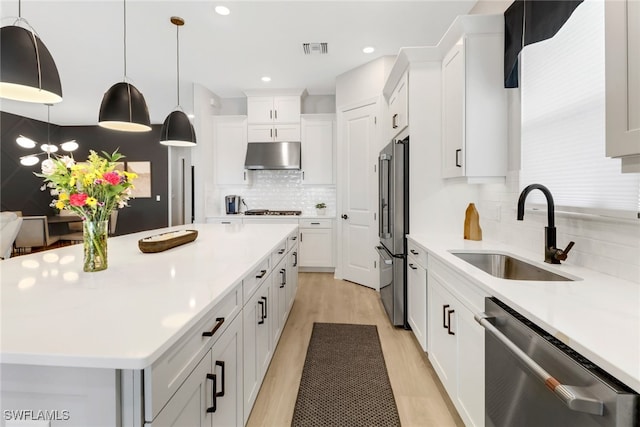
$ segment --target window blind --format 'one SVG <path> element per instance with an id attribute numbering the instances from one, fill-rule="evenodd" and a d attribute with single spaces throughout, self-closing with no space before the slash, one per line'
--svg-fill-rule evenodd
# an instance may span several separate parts
<path id="1" fill-rule="evenodd" d="M 549 188 L 558 207 L 581 212 L 636 219 L 640 210 L 640 174 L 621 174 L 620 160 L 605 157 L 605 69 L 604 46 L 604 0 L 586 0 L 576 9 L 571 17 L 553 38 L 525 47 L 521 54 L 521 146 L 522 164 L 520 188 L 532 183 L 541 183 Z M 543 204 L 544 198 L 535 192 L 530 195 L 533 202 Z"/>

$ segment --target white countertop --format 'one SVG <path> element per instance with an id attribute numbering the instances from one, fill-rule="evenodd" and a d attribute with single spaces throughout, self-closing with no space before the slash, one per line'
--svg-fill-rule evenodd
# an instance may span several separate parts
<path id="1" fill-rule="evenodd" d="M 410 238 L 422 246 L 433 256 L 449 265 L 489 294 L 496 297 L 589 359 L 636 391 L 640 393 L 640 284 L 620 279 L 571 264 L 571 253 L 568 260 L 559 266 L 544 263 L 543 247 L 532 253 L 496 242 L 464 240 L 461 236 L 441 235 L 409 235 Z M 485 250 L 499 251 L 513 254 L 545 269 L 582 279 L 570 282 L 544 282 L 507 280 L 495 278 L 451 254 L 450 250 Z"/>
<path id="2" fill-rule="evenodd" d="M 191 224 L 183 226 L 147 231 L 108 239 L 108 269 L 100 272 L 83 273 L 83 246 L 77 245 L 13 258 L 0 262 L 1 286 L 0 362 L 16 364 L 126 369 L 141 369 L 150 365 L 184 333 L 204 315 L 285 239 L 298 226 L 286 224 L 230 224 Z M 195 241 L 163 252 L 144 254 L 138 248 L 137 240 L 164 232 L 178 229 L 196 229 L 200 233 Z"/>
<path id="3" fill-rule="evenodd" d="M 306 219 L 334 219 L 337 217 L 334 215 L 319 215 L 315 214 L 287 215 L 245 215 L 243 212 L 238 214 L 222 214 L 218 215 L 208 216 L 205 218 L 213 219 L 242 218 L 257 218 L 264 219 L 262 218 L 273 219 L 283 218 Z"/>

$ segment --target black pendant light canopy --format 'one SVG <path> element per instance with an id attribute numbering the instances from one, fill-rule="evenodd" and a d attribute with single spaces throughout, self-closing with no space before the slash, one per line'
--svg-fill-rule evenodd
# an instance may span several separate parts
<path id="1" fill-rule="evenodd" d="M 176 25 L 177 53 L 177 102 L 178 104 L 175 110 L 168 115 L 163 124 L 161 131 L 160 144 L 169 146 L 192 147 L 196 145 L 196 137 L 195 132 L 190 120 L 180 106 L 179 89 L 179 27 L 184 25 L 184 20 L 179 17 L 173 16 L 170 20 L 172 24 Z"/>
<path id="2" fill-rule="evenodd" d="M 62 89 L 59 75 L 56 65 L 50 52 L 28 23 L 21 16 L 21 3 L 19 2 L 19 16 L 14 25 L 4 27 L 0 29 L 0 98 L 37 103 L 57 103 L 62 101 Z M 28 30 L 15 24 L 22 23 L 30 28 Z"/>
<path id="3" fill-rule="evenodd" d="M 102 127 L 115 130 L 134 132 L 145 132 L 151 130 L 149 112 L 143 95 L 136 87 L 126 81 L 127 77 L 126 72 L 126 0 L 124 0 L 124 81 L 115 84 L 105 93 L 100 107 L 98 123 Z"/>

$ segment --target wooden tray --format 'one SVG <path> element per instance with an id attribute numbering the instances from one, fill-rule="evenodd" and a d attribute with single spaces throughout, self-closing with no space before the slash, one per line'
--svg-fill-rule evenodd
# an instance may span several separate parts
<path id="1" fill-rule="evenodd" d="M 198 230 L 180 230 L 178 231 L 174 231 L 147 237 L 138 241 L 139 249 L 144 253 L 155 253 L 164 251 L 193 241 L 198 237 Z"/>

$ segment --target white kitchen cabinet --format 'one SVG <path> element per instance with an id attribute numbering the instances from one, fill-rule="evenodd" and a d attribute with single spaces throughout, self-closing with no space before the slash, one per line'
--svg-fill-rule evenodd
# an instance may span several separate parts
<path id="1" fill-rule="evenodd" d="M 303 184 L 326 185 L 333 185 L 335 182 L 334 176 L 335 114 L 313 114 L 311 115 L 302 115 L 301 120 L 301 146 L 302 180 Z"/>
<path id="2" fill-rule="evenodd" d="M 248 124 L 248 142 L 291 141 L 300 141 L 301 135 L 300 125 L 301 103 L 301 96 L 286 95 L 288 96 L 247 96 L 247 102 Z"/>
<path id="3" fill-rule="evenodd" d="M 428 323 L 429 359 L 446 390 L 464 422 L 468 426 L 484 426 L 484 329 L 473 319 L 473 311 L 466 305 L 472 305 L 474 310 L 481 311 L 476 306 L 483 301 L 483 296 L 473 292 L 467 293 L 471 286 L 460 280 L 458 276 L 438 262 L 432 262 L 429 257 L 428 278 Z"/>
<path id="4" fill-rule="evenodd" d="M 427 255 L 425 250 L 409 240 L 408 245 L 407 268 L 407 319 L 413 333 L 420 345 L 423 351 L 427 352 L 427 292 Z"/>
<path id="5" fill-rule="evenodd" d="M 606 0 L 605 5 L 605 40 L 606 94 L 606 155 L 610 157 L 622 157 L 622 172 L 640 172 L 640 2 L 631 0 Z"/>
<path id="6" fill-rule="evenodd" d="M 287 287 L 286 287 L 288 306 L 290 311 L 294 301 L 298 285 L 298 274 L 299 270 L 298 265 L 298 245 L 297 241 L 298 237 L 297 234 L 289 238 L 292 245 L 287 257 L 287 262 L 286 266 L 287 272 Z"/>
<path id="7" fill-rule="evenodd" d="M 242 217 L 232 217 L 226 216 L 228 217 L 207 217 L 206 219 L 206 223 L 219 224 L 242 224 L 243 220 Z"/>
<path id="8" fill-rule="evenodd" d="M 289 311 L 287 295 L 287 262 L 285 257 L 276 266 L 272 274 L 272 291 L 274 303 L 273 311 L 274 315 L 272 326 L 272 339 L 275 345 L 278 341 L 284 327 Z"/>
<path id="9" fill-rule="evenodd" d="M 214 138 L 213 142 L 214 148 L 214 162 L 216 185 L 243 185 L 250 184 L 250 175 L 244 167 L 247 148 L 247 120 L 246 116 L 214 116 L 213 121 Z"/>
<path id="10" fill-rule="evenodd" d="M 262 124 L 254 125 L 250 124 L 247 128 L 248 136 L 248 142 L 280 142 L 299 141 L 301 138 L 301 128 L 299 124 L 286 124 L 266 125 Z"/>
<path id="11" fill-rule="evenodd" d="M 390 132 L 389 139 L 392 139 L 408 126 L 409 122 L 408 115 L 409 115 L 408 106 L 408 72 L 406 70 L 389 97 L 388 103 L 390 118 Z"/>
<path id="12" fill-rule="evenodd" d="M 442 173 L 444 178 L 465 177 L 467 182 L 472 183 L 503 181 L 506 174 L 507 162 L 507 94 L 503 84 L 503 48 L 504 33 L 502 20 L 495 19 L 495 29 L 482 28 L 480 33 L 465 32 L 455 45 L 451 47 L 442 62 Z M 478 19 L 472 16 L 465 17 L 465 22 L 477 19 L 486 20 L 481 14 Z"/>
<path id="13" fill-rule="evenodd" d="M 333 220 L 322 220 L 300 220 L 299 253 L 299 267 L 334 267 L 333 254 Z"/>

